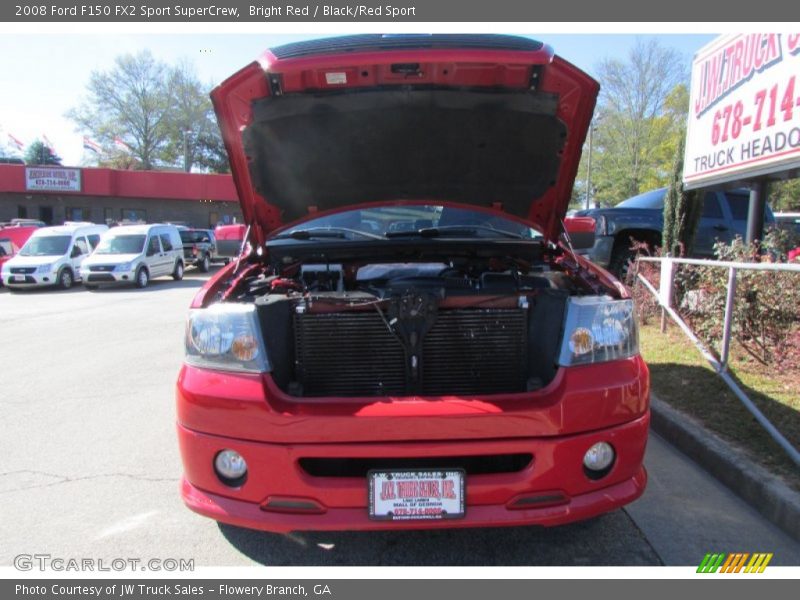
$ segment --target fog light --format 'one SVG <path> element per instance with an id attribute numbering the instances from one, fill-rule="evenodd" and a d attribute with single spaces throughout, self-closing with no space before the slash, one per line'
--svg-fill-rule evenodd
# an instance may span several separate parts
<path id="1" fill-rule="evenodd" d="M 218 453 L 214 460 L 215 471 L 222 482 L 227 485 L 233 487 L 241 486 L 244 482 L 247 474 L 247 466 L 243 457 L 238 453 L 232 450 L 226 449 Z"/>
<path id="2" fill-rule="evenodd" d="M 604 476 L 610 470 L 615 458 L 615 453 L 611 445 L 605 442 L 598 442 L 590 447 L 585 454 L 583 462 L 587 475 L 592 478 L 598 478 Z"/>

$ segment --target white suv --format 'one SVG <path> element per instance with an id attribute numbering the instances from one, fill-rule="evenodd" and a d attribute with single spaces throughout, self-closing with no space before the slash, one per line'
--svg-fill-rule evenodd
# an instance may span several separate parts
<path id="1" fill-rule="evenodd" d="M 108 230 L 107 226 L 88 223 L 68 222 L 61 226 L 47 227 L 36 230 L 21 249 L 17 255 L 3 265 L 2 275 L 3 283 L 12 290 L 43 286 L 57 285 L 63 289 L 69 289 L 76 281 L 80 280 L 80 269 L 83 262 L 97 245 L 102 234 Z"/>
<path id="2" fill-rule="evenodd" d="M 103 235 L 94 254 L 82 264 L 81 274 L 85 288 L 93 289 L 104 283 L 131 283 L 140 288 L 146 287 L 152 278 L 168 275 L 177 280 L 182 279 L 184 272 L 183 245 L 177 228 L 172 225 L 151 224 L 114 227 Z"/>

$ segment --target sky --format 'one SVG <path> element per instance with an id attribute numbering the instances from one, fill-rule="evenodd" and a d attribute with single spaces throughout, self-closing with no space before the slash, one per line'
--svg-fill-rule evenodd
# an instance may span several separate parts
<path id="1" fill-rule="evenodd" d="M 115 57 L 148 49 L 158 59 L 172 65 L 185 59 L 194 65 L 201 81 L 206 82 L 209 89 L 253 60 L 266 48 L 294 41 L 327 36 L 322 34 L 219 33 L 67 33 L 57 32 L 16 34 L 5 31 L 0 34 L 0 147 L 7 144 L 9 133 L 28 145 L 45 134 L 65 165 L 79 165 L 86 159 L 82 145 L 83 132 L 77 131 L 75 124 L 63 115 L 70 109 L 80 104 L 92 71 L 107 71 L 113 67 Z M 688 71 L 694 53 L 717 36 L 708 34 L 549 34 L 532 30 L 529 36 L 551 45 L 557 53 L 591 74 L 595 74 L 599 61 L 608 58 L 624 59 L 637 40 L 657 38 L 663 46 L 674 48 L 682 57 Z"/>

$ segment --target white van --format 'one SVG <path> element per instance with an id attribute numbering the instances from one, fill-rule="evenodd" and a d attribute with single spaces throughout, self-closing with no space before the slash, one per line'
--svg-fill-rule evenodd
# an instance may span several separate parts
<path id="1" fill-rule="evenodd" d="M 102 234 L 108 230 L 108 226 L 82 222 L 66 222 L 65 225 L 41 228 L 34 232 L 16 256 L 3 265 L 2 275 L 3 283 L 11 289 L 17 289 L 55 285 L 68 290 L 80 277 L 80 266 L 98 244 Z"/>
<path id="2" fill-rule="evenodd" d="M 182 279 L 184 272 L 183 245 L 177 228 L 173 225 L 157 224 L 117 226 L 109 230 L 101 237 L 100 242 L 94 253 L 82 265 L 81 274 L 85 288 L 93 289 L 104 283 L 131 283 L 140 288 L 146 287 L 151 279 L 162 276 L 171 276 L 176 280 Z"/>

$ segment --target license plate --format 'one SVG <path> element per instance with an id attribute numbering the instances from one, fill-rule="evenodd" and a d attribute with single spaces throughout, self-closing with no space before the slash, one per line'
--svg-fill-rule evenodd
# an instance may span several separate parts
<path id="1" fill-rule="evenodd" d="M 25 276 L 23 275 L 12 275 L 10 279 L 11 281 L 18 282 L 24 282 L 25 280 Z"/>
<path id="2" fill-rule="evenodd" d="M 430 520 L 463 518 L 465 513 L 465 472 L 460 469 L 448 469 L 432 470 L 394 471 L 380 471 L 376 470 L 368 472 L 369 496 L 369 518 L 377 520 Z"/>

